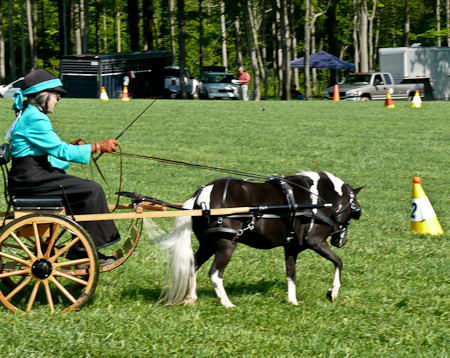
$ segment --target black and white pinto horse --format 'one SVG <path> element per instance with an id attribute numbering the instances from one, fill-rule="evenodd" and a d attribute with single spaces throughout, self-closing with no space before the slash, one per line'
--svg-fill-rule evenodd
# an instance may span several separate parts
<path id="1" fill-rule="evenodd" d="M 287 275 L 288 301 L 297 306 L 295 282 L 296 278 L 295 266 L 298 254 L 308 248 L 334 263 L 335 270 L 332 288 L 328 290 L 327 297 L 332 303 L 337 298 L 341 282 L 342 260 L 332 250 L 326 240 L 331 235 L 331 245 L 340 248 L 347 242 L 347 227 L 350 223 L 350 219 L 359 219 L 361 211 L 355 195 L 363 188 L 353 189 L 345 182 L 329 173 L 305 172 L 283 178 L 274 178 L 262 183 L 257 183 L 231 178 L 218 179 L 199 189 L 194 196 L 182 206 L 187 209 L 201 208 L 206 212 L 214 208 L 237 207 L 274 206 L 283 205 L 332 203 L 331 207 L 299 211 L 293 210 L 277 214 L 243 214 L 224 216 L 181 217 L 177 218 L 171 236 L 162 243 L 171 254 L 166 277 L 168 284 L 164 290 L 162 300 L 168 305 L 193 302 L 197 300 L 196 279 L 197 270 L 213 255 L 216 255 L 209 273 L 211 281 L 221 304 L 227 307 L 235 307 L 228 297 L 223 285 L 223 274 L 238 243 L 242 243 L 258 249 L 271 249 L 280 246 L 284 246 Z M 191 234 L 192 228 L 200 244 L 195 256 L 191 246 Z"/>

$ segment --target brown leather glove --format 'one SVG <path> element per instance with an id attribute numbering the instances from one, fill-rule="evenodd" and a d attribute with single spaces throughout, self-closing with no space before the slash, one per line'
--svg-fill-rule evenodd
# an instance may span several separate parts
<path id="1" fill-rule="evenodd" d="M 91 144 L 92 150 L 92 154 L 97 153 L 103 153 L 107 152 L 108 153 L 115 152 L 118 143 L 116 139 L 107 139 L 100 142 L 92 142 Z"/>
<path id="2" fill-rule="evenodd" d="M 84 141 L 82 138 L 79 138 L 71 142 L 72 145 L 83 145 Z"/>

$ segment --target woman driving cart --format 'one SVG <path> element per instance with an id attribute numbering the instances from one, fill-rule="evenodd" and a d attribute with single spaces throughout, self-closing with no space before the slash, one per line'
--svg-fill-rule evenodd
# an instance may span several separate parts
<path id="1" fill-rule="evenodd" d="M 62 82 L 52 73 L 46 70 L 40 69 L 31 72 L 25 76 L 21 89 L 14 96 L 14 109 L 17 117 L 11 126 L 5 139 L 10 137 L 12 164 L 8 177 L 10 195 L 26 196 L 31 195 L 60 196 L 64 194 L 68 201 L 63 203 L 69 213 L 68 203 L 73 214 L 86 214 L 109 213 L 107 202 L 102 186 L 98 183 L 66 174 L 64 170 L 68 168 L 70 162 L 85 164 L 90 164 L 91 154 L 116 151 L 117 139 L 107 139 L 100 142 L 84 144 L 80 138 L 69 144 L 63 142 L 53 130 L 48 114 L 53 112 L 62 94 L 66 93 L 62 86 Z M 92 238 L 97 250 L 113 244 L 121 239 L 113 220 L 99 221 L 83 222 L 82 225 Z M 74 259 L 86 257 L 86 252 L 75 247 L 67 254 L 67 258 Z M 116 259 L 104 255 L 99 252 L 99 265 L 103 266 L 111 264 Z M 23 96 L 27 96 L 27 100 L 23 101 Z"/>

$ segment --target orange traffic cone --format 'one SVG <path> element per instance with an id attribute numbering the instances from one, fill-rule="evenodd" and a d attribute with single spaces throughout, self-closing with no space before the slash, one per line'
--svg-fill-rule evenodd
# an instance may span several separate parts
<path id="1" fill-rule="evenodd" d="M 422 107 L 422 103 L 420 95 L 419 90 L 416 90 L 412 101 L 411 102 L 411 107 L 414 108 L 418 108 Z"/>
<path id="2" fill-rule="evenodd" d="M 386 99 L 384 107 L 387 108 L 395 108 L 394 102 L 393 101 L 391 97 L 391 95 L 389 91 L 387 91 Z"/>
<path id="3" fill-rule="evenodd" d="M 127 86 L 124 86 L 123 89 L 123 93 L 121 99 L 121 101 L 130 101 L 129 95 L 128 94 L 128 90 Z"/>
<path id="4" fill-rule="evenodd" d="M 334 89 L 333 97 L 333 101 L 340 101 L 339 88 L 338 84 L 335 84 Z"/>
<path id="5" fill-rule="evenodd" d="M 102 86 L 101 90 L 100 99 L 100 100 L 105 101 L 109 101 L 109 98 L 106 91 L 105 86 Z"/>
<path id="6" fill-rule="evenodd" d="M 439 235 L 444 233 L 433 208 L 421 185 L 421 177 L 414 177 L 413 182 L 412 201 L 410 230 L 414 232 L 423 233 L 421 234 Z"/>

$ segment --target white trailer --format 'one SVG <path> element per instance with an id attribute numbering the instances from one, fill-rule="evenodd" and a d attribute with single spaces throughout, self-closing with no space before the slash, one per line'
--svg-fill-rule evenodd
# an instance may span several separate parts
<path id="1" fill-rule="evenodd" d="M 407 83 L 412 82 L 425 84 L 425 98 L 428 100 L 450 100 L 450 47 L 398 47 L 396 48 L 383 48 L 379 49 L 379 55 L 380 71 L 385 72 L 390 72 L 394 79 L 395 83 Z"/>

